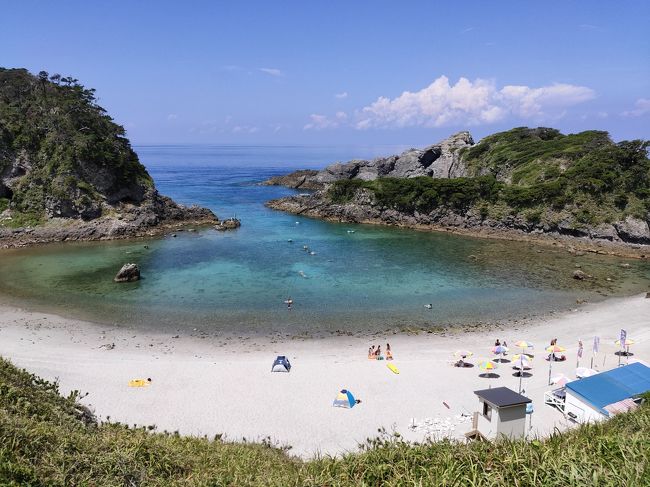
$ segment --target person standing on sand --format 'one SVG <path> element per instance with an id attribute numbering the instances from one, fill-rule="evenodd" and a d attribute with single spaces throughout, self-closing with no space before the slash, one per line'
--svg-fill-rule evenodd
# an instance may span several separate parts
<path id="1" fill-rule="evenodd" d="M 393 360 L 393 358 L 391 348 L 389 343 L 387 343 L 386 346 L 386 360 Z"/>
<path id="2" fill-rule="evenodd" d="M 375 353 L 377 359 L 379 359 L 380 356 L 381 358 L 381 352 L 380 345 L 378 345 L 376 350 Z"/>

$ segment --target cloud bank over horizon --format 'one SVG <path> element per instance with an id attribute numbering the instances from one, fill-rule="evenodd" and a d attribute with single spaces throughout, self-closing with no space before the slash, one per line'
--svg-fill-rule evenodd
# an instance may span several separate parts
<path id="1" fill-rule="evenodd" d="M 499 88 L 494 81 L 477 78 L 473 82 L 462 76 L 455 84 L 451 84 L 445 75 L 439 77 L 428 86 L 416 92 L 405 91 L 400 95 L 392 99 L 382 96 L 372 103 L 357 111 L 354 127 L 362 130 L 372 128 L 437 127 L 456 125 L 484 125 L 503 121 L 510 118 L 540 121 L 561 118 L 568 108 L 596 98 L 596 92 L 588 87 L 562 83 L 555 83 L 547 86 L 533 87 L 522 85 L 506 85 Z"/>

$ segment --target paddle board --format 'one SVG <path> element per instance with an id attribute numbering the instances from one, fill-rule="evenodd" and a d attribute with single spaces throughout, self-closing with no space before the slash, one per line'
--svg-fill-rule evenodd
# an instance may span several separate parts
<path id="1" fill-rule="evenodd" d="M 398 368 L 392 363 L 386 363 L 387 366 L 393 373 L 398 374 L 400 373 Z"/>

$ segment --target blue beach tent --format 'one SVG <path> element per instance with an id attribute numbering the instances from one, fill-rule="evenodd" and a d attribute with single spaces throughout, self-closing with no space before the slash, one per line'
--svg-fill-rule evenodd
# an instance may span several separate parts
<path id="1" fill-rule="evenodd" d="M 288 358 L 285 356 L 277 356 L 272 366 L 271 372 L 289 372 L 291 368 L 291 365 Z"/>
<path id="2" fill-rule="evenodd" d="M 356 401 L 354 397 L 351 392 L 350 392 L 343 388 L 338 394 L 336 398 L 333 402 L 333 407 L 351 408 L 356 405 Z"/>

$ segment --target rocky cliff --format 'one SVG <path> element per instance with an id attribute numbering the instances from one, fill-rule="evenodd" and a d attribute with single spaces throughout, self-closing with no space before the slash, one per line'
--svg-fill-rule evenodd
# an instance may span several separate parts
<path id="1" fill-rule="evenodd" d="M 321 171 L 307 170 L 299 170 L 284 176 L 274 177 L 262 184 L 277 185 L 305 189 L 322 189 L 327 185 L 339 180 L 359 179 L 369 181 L 384 177 L 409 178 L 424 176 L 439 178 L 452 178 L 466 176 L 467 171 L 461 156 L 463 150 L 472 146 L 474 142 L 469 132 L 462 131 L 438 143 L 422 149 L 410 149 L 398 155 L 377 158 L 370 160 L 353 160 L 346 163 L 333 163 Z"/>
<path id="2" fill-rule="evenodd" d="M 195 224 L 216 222 L 216 216 L 207 209 L 183 207 L 158 194 L 151 178 L 131 147 L 123 128 L 115 123 L 96 102 L 93 90 L 84 88 L 77 80 L 41 72 L 36 77 L 23 69 L 0 69 L 0 244 L 11 245 L 64 240 L 115 238 L 147 234 L 185 222 Z"/>
<path id="3" fill-rule="evenodd" d="M 568 135 L 546 128 L 519 128 L 486 137 L 475 145 L 469 132 L 461 132 L 440 143 L 420 150 L 412 149 L 399 155 L 367 161 L 351 161 L 345 164 L 333 164 L 308 178 L 320 188 L 312 194 L 287 197 L 269 202 L 270 208 L 337 221 L 375 223 L 421 228 L 443 229 L 467 233 L 517 238 L 523 236 L 558 236 L 636 248 L 634 255 L 650 255 L 650 179 L 650 161 L 647 154 L 648 142 L 639 140 L 613 143 L 606 132 L 592 131 Z"/>

